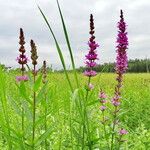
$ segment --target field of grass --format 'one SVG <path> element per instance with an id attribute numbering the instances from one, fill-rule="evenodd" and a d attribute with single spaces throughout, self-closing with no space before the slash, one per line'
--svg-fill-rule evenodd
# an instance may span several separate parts
<path id="1" fill-rule="evenodd" d="M 80 88 L 77 90 L 72 72 L 69 75 L 75 90 L 72 94 L 63 73 L 48 73 L 48 83 L 45 85 L 39 82 L 33 89 L 37 92 L 36 99 L 36 108 L 35 131 L 34 149 L 40 150 L 44 149 L 53 150 L 72 150 L 89 149 L 87 144 L 90 144 L 93 150 L 107 150 L 106 143 L 104 139 L 103 126 L 101 122 L 102 116 L 100 109 L 99 110 L 100 104 L 98 98 L 98 94 L 101 88 L 106 92 L 109 97 L 108 100 L 110 101 L 113 95 L 116 82 L 115 80 L 116 76 L 115 74 L 98 74 L 91 82 L 95 87 L 90 93 L 87 102 L 87 107 L 86 112 L 88 120 L 81 120 L 82 109 L 78 106 L 81 102 L 81 107 L 84 102 L 82 98 L 86 94 L 85 86 L 87 82 L 87 78 L 80 74 L 78 76 L 80 83 Z M 0 149 L 5 150 L 9 149 L 16 150 L 26 149 L 27 150 L 33 149 L 32 136 L 32 106 L 33 108 L 32 99 L 33 96 L 32 91 L 32 79 L 24 83 L 17 83 L 15 79 L 17 73 L 11 72 L 5 72 L 1 70 L 0 75 Z M 124 78 L 124 84 L 122 90 L 122 98 L 120 118 L 120 123 L 129 133 L 123 138 L 127 141 L 120 146 L 125 150 L 150 150 L 150 74 L 126 74 Z M 88 124 L 88 131 L 85 130 L 85 136 L 82 132 L 82 121 L 86 121 Z M 24 111 L 22 115 L 22 107 Z M 23 125 L 22 124 L 22 119 L 24 120 Z M 108 120 L 108 125 L 111 124 Z"/>

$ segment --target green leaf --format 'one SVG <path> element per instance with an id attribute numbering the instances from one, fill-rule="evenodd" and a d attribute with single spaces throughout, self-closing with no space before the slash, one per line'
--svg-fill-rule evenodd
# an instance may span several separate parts
<path id="1" fill-rule="evenodd" d="M 20 96 L 26 100 L 31 104 L 32 104 L 31 100 L 30 100 L 29 96 L 26 91 L 26 89 L 25 82 L 20 82 L 20 85 L 16 84 L 16 86 L 17 86 L 19 90 Z"/>
<path id="2" fill-rule="evenodd" d="M 50 128 L 42 134 L 35 142 L 35 145 L 36 147 L 40 145 L 42 141 L 43 142 L 47 137 L 49 137 L 53 131 L 52 128 Z"/>
<path id="3" fill-rule="evenodd" d="M 47 88 L 48 82 L 46 82 L 42 87 L 38 93 L 37 96 L 36 100 L 37 98 L 36 104 L 40 103 L 42 99 L 43 99 L 45 94 L 46 94 L 47 90 Z"/>
<path id="4" fill-rule="evenodd" d="M 35 82 L 34 87 L 33 89 L 35 93 L 36 92 L 39 90 L 41 83 L 42 79 L 42 75 L 41 74 Z"/>

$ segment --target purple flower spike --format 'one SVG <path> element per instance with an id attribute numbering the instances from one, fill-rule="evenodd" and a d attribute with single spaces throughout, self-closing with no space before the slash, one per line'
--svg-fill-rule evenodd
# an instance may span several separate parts
<path id="1" fill-rule="evenodd" d="M 116 65 L 115 69 L 118 74 L 122 74 L 125 73 L 128 67 L 128 61 L 126 51 L 127 48 L 128 50 L 128 39 L 126 30 L 126 26 L 127 26 L 124 20 L 123 13 L 122 9 L 121 11 L 120 20 L 118 23 L 118 28 L 119 28 L 117 40 L 116 42 L 118 43 L 117 48 L 117 52 Z"/>
<path id="2" fill-rule="evenodd" d="M 94 27 L 95 29 L 94 25 L 94 21 L 93 16 L 91 13 L 90 20 L 90 31 L 89 33 L 91 36 L 88 42 L 89 50 L 88 54 L 86 56 L 85 54 L 86 61 L 85 63 L 88 68 L 84 73 L 85 76 L 91 77 L 97 75 L 96 71 L 93 71 L 93 68 L 98 64 L 94 61 L 98 59 L 98 56 L 96 50 L 99 46 L 99 44 L 95 42 L 95 39 L 94 32 L 95 34 Z"/>
<path id="3" fill-rule="evenodd" d="M 123 135 L 128 134 L 127 130 L 123 129 L 122 128 L 119 132 L 120 135 Z"/>

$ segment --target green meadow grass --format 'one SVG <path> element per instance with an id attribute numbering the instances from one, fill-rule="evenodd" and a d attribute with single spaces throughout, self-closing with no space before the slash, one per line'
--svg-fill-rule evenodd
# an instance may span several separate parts
<path id="1" fill-rule="evenodd" d="M 45 138 L 47 141 L 47 149 L 58 150 L 81 150 L 81 143 L 80 120 L 78 107 L 75 106 L 76 101 L 78 101 L 77 94 L 78 89 L 76 89 L 72 95 L 70 89 L 64 73 L 48 73 L 47 98 L 47 103 L 45 104 L 43 94 L 45 89 L 41 83 L 39 86 L 37 91 L 36 125 L 36 132 L 35 149 L 45 149 L 44 144 Z M 32 104 L 30 104 L 32 100 L 32 90 L 30 87 L 31 81 L 26 82 L 24 86 L 18 88 L 18 84 L 15 80 L 16 73 L 1 71 L 0 78 L 0 149 L 3 150 L 11 149 L 15 150 L 26 149 L 32 149 L 31 145 L 32 125 L 32 112 L 31 110 Z M 125 137 L 126 141 L 123 145 L 123 149 L 128 150 L 146 150 L 150 149 L 150 74 L 126 74 L 124 78 L 124 83 L 122 91 L 122 102 L 121 109 L 123 109 L 120 117 L 121 123 L 129 132 Z M 93 149 L 100 150 L 107 150 L 105 140 L 103 140 L 103 127 L 100 121 L 101 119 L 101 113 L 99 109 L 100 104 L 98 100 L 98 93 L 101 88 L 107 93 L 110 98 L 113 96 L 114 90 L 116 83 L 115 79 L 117 75 L 108 73 L 106 74 L 99 74 L 91 80 L 95 87 L 90 93 L 88 101 L 88 111 L 90 135 L 93 147 Z M 23 100 L 24 103 L 25 115 L 25 130 L 22 134 L 21 125 L 21 111 L 20 104 Z M 84 92 L 84 88 L 88 79 L 81 74 L 77 74 L 80 82 L 80 87 Z M 48 111 L 47 116 L 47 132 L 44 131 L 44 117 L 43 117 L 45 105 L 47 106 Z M 76 87 L 73 73 L 69 73 L 72 85 Z M 84 149 L 88 149 L 86 146 Z"/>

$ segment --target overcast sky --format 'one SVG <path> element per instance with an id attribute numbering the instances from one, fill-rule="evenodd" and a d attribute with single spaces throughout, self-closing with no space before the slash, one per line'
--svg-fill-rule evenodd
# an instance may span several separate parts
<path id="1" fill-rule="evenodd" d="M 84 56 L 88 51 L 87 43 L 89 36 L 89 17 L 92 12 L 95 19 L 96 40 L 100 45 L 98 52 L 100 59 L 98 63 L 109 62 L 115 61 L 115 43 L 116 39 L 117 31 L 116 25 L 119 20 L 120 12 L 121 8 L 124 12 L 124 18 L 128 25 L 129 47 L 128 52 L 128 56 L 130 59 L 137 58 L 150 58 L 150 0 L 60 0 L 60 4 L 63 12 L 70 38 L 76 63 L 77 66 L 81 66 L 84 65 Z M 36 3 L 39 4 L 47 16 L 59 42 L 63 51 L 67 66 L 69 66 L 70 62 L 68 52 L 64 38 L 63 32 L 56 3 L 56 0 L 37 0 L 39 1 L 31 0 L 0 0 L 0 62 L 5 64 L 8 66 L 18 66 L 15 60 L 19 52 L 18 51 L 19 46 L 18 44 L 19 28 L 22 27 L 25 33 L 26 49 L 29 56 L 30 52 L 30 39 L 34 39 L 34 40 L 37 45 L 39 56 L 39 64 L 41 64 L 43 60 L 47 60 L 49 65 L 52 64 L 55 69 L 61 68 L 61 65 L 55 45 L 51 35 L 37 7 Z"/>

